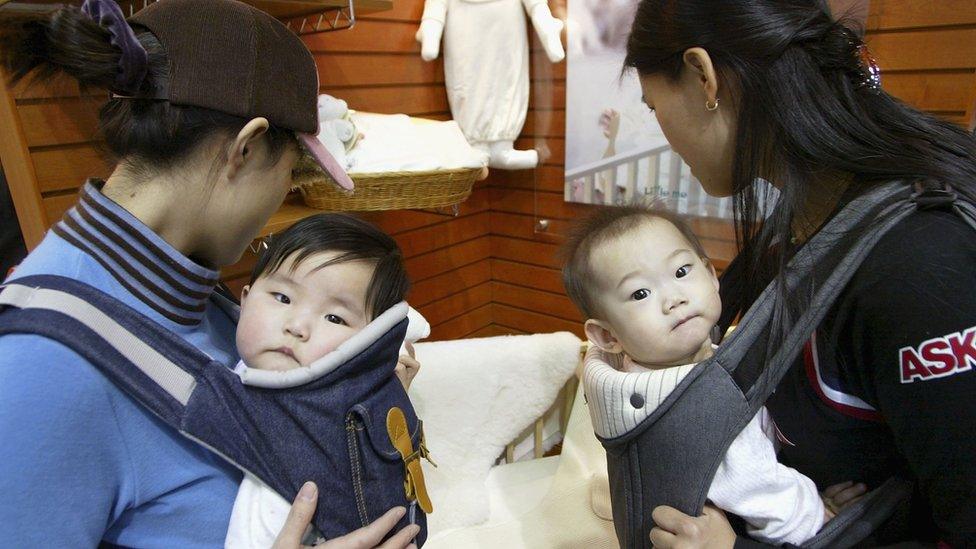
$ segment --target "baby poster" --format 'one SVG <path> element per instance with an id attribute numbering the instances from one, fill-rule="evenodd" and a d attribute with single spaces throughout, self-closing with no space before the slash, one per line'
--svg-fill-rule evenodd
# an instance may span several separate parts
<path id="1" fill-rule="evenodd" d="M 565 201 L 613 205 L 658 199 L 666 207 L 681 214 L 732 219 L 731 199 L 717 199 L 707 195 L 679 156 L 672 152 L 653 114 L 641 100 L 641 89 L 634 71 L 622 72 L 626 43 L 637 0 L 569 0 L 567 8 L 567 76 Z"/>

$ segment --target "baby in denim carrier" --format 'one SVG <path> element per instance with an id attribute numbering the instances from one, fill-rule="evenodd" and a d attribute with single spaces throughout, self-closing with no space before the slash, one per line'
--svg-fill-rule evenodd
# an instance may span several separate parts
<path id="1" fill-rule="evenodd" d="M 334 350 L 365 327 L 380 314 L 403 300 L 409 286 L 401 253 L 394 240 L 367 222 L 343 214 L 321 214 L 303 219 L 273 239 L 256 264 L 248 284 L 243 288 L 236 342 L 241 359 L 235 371 L 242 374 L 248 369 L 283 371 L 306 367 Z M 288 514 L 291 504 L 251 474 L 246 473 L 235 501 L 226 540 L 227 547 L 271 547 Z M 407 386 L 408 378 L 401 374 L 401 381 Z M 310 541 L 319 536 L 311 533 L 306 539 Z"/>
<path id="2" fill-rule="evenodd" d="M 603 209 L 580 223 L 566 243 L 563 277 L 567 292 L 586 317 L 585 332 L 593 345 L 587 354 L 583 377 L 588 406 L 596 433 L 605 439 L 623 433 L 627 424 L 639 423 L 661 404 L 695 365 L 713 354 L 712 334 L 721 313 L 718 279 L 698 239 L 681 219 L 668 212 L 632 206 Z M 777 430 L 764 407 L 730 445 L 709 489 L 707 498 L 715 505 L 744 519 L 750 536 L 774 544 L 787 543 L 798 544 L 814 536 L 840 506 L 851 502 L 864 491 L 863 486 L 850 483 L 829 488 L 822 498 L 812 480 L 776 461 Z M 663 467 L 680 467 L 680 464 L 659 464 Z M 696 436 L 690 425 L 688 436 Z M 632 395 L 628 401 L 618 395 Z"/>

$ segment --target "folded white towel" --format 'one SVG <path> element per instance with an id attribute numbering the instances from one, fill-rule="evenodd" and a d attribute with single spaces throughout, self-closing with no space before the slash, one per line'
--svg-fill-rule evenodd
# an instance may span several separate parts
<path id="1" fill-rule="evenodd" d="M 352 120 L 357 129 L 364 136 L 347 155 L 350 173 L 367 173 L 397 171 L 418 171 L 483 167 L 487 165 L 487 154 L 471 147 L 455 121 L 443 122 L 414 118 L 401 114 L 391 115 L 353 112 Z"/>

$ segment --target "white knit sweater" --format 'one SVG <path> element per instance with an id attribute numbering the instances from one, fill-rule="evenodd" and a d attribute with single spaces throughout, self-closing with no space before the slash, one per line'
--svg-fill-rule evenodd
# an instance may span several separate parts
<path id="1" fill-rule="evenodd" d="M 766 409 L 762 408 L 733 441 L 718 469 L 708 492 L 708 499 L 718 507 L 741 517 L 749 524 L 749 534 L 756 539 L 775 544 L 799 544 L 815 535 L 824 523 L 825 513 L 823 502 L 813 481 L 793 469 L 778 463 L 776 458 L 775 427 Z M 589 408 L 595 431 L 603 438 L 613 438 L 629 431 L 652 413 L 668 396 L 696 364 L 692 364 L 655 370 L 643 368 L 622 356 L 605 353 L 593 346 L 586 356 L 583 376 Z M 643 405 L 638 409 L 631 404 L 630 396 L 636 393 L 643 395 Z"/>

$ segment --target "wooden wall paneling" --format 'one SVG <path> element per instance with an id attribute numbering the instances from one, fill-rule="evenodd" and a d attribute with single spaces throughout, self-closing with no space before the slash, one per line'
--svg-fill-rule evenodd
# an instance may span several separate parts
<path id="1" fill-rule="evenodd" d="M 447 222 L 418 229 L 395 236 L 405 256 L 409 257 L 449 246 L 455 243 L 462 242 L 489 234 L 489 211 L 455 219 Z"/>
<path id="2" fill-rule="evenodd" d="M 357 22 L 364 21 L 397 21 L 408 22 L 418 26 L 423 12 L 423 1 L 394 1 L 392 9 L 365 15 L 361 17 L 357 16 Z"/>
<path id="3" fill-rule="evenodd" d="M 976 2 L 949 0 L 931 6 L 919 3 L 879 0 L 871 3 L 866 40 L 882 69 L 882 84 L 886 91 L 915 107 L 972 130 L 976 127 Z"/>
<path id="4" fill-rule="evenodd" d="M 492 234 L 491 239 L 491 258 L 500 259 L 556 269 L 561 268 L 556 256 L 558 245 L 512 238 Z"/>
<path id="5" fill-rule="evenodd" d="M 351 52 L 335 53 L 320 53 L 315 55 L 321 85 L 325 88 L 334 89 L 352 86 L 386 85 L 390 83 L 425 85 L 444 83 L 443 63 L 437 61 L 424 62 L 418 53 L 385 53 L 363 54 Z"/>
<path id="6" fill-rule="evenodd" d="M 866 41 L 882 70 L 882 79 L 886 71 L 948 69 L 972 69 L 976 63 L 976 27 L 971 28 L 958 28 L 915 30 L 900 32 L 869 32 L 866 37 Z"/>
<path id="7" fill-rule="evenodd" d="M 40 194 L 35 183 L 36 177 L 28 148 L 26 135 L 17 111 L 15 99 L 7 82 L 8 76 L 0 66 L 0 160 L 17 215 L 24 241 L 28 249 L 35 247 L 41 240 L 48 225 Z"/>
<path id="8" fill-rule="evenodd" d="M 887 30 L 976 24 L 976 3 L 971 0 L 941 0 L 934 4 L 930 3 L 900 0 L 871 0 L 869 14 L 867 20 L 866 29 L 870 31 L 877 30 Z"/>
<path id="9" fill-rule="evenodd" d="M 84 181 L 88 177 L 106 178 L 110 175 L 112 168 L 111 164 L 103 158 L 93 143 L 83 143 L 32 149 L 30 154 L 35 170 L 38 188 L 42 194 L 66 191 L 78 188 Z"/>
<path id="10" fill-rule="evenodd" d="M 545 218 L 568 219 L 575 219 L 590 214 L 597 206 L 586 204 L 567 202 L 563 199 L 563 193 L 525 190 L 525 189 L 496 187 L 492 201 L 494 211 L 498 211 L 517 214 L 538 215 Z"/>
<path id="11" fill-rule="evenodd" d="M 43 81 L 35 81 L 29 76 L 9 88 L 16 100 L 71 97 L 76 97 L 81 95 L 80 87 L 77 81 L 69 76 L 62 74 L 57 74 L 49 80 Z M 91 95 L 107 95 L 107 92 L 100 90 L 88 90 L 86 94 Z"/>
<path id="12" fill-rule="evenodd" d="M 422 307 L 423 314 L 432 326 L 442 324 L 472 310 L 491 303 L 492 299 L 492 282 L 485 282 L 426 305 Z"/>
<path id="13" fill-rule="evenodd" d="M 565 152 L 565 141 L 564 137 L 521 137 L 516 140 L 515 145 L 515 149 L 535 149 L 539 152 L 540 164 L 544 166 L 564 166 Z"/>
<path id="14" fill-rule="evenodd" d="M 518 285 L 558 294 L 565 292 L 561 277 L 561 271 L 556 268 L 539 266 L 521 262 L 502 259 L 493 257 L 491 261 L 492 275 L 492 281 Z"/>
<path id="15" fill-rule="evenodd" d="M 529 111 L 520 136 L 527 137 L 562 137 L 565 133 L 565 110 L 545 110 L 535 109 Z"/>
<path id="16" fill-rule="evenodd" d="M 492 285 L 492 299 L 494 303 L 498 303 L 532 311 L 545 311 L 548 315 L 574 322 L 581 323 L 585 320 L 574 304 L 563 292 L 557 293 L 544 291 L 523 286 L 494 281 Z"/>
<path id="17" fill-rule="evenodd" d="M 537 190 L 558 193 L 564 192 L 564 171 L 562 167 L 556 166 L 540 166 L 533 170 L 524 170 L 508 172 L 497 170 L 491 171 L 486 181 L 490 186 L 498 188 L 519 189 L 531 191 Z"/>
<path id="18" fill-rule="evenodd" d="M 321 91 L 345 100 L 351 108 L 365 112 L 388 113 L 401 113 L 411 115 L 422 115 L 430 113 L 441 113 L 448 110 L 447 96 L 442 84 L 432 84 L 402 85 L 376 87 L 351 87 L 335 89 L 323 87 Z"/>
<path id="19" fill-rule="evenodd" d="M 383 20 L 366 18 L 358 21 L 353 28 L 341 31 L 309 35 L 302 37 L 312 54 L 334 52 L 387 53 L 415 53 L 419 58 L 420 46 L 415 39 L 418 23 L 411 21 Z M 322 85 L 328 85 L 327 81 Z"/>
<path id="20" fill-rule="evenodd" d="M 492 305 L 489 304 L 476 308 L 450 320 L 442 324 L 436 325 L 431 327 L 431 335 L 429 339 L 433 341 L 440 340 L 461 339 L 479 331 L 492 324 Z"/>
<path id="21" fill-rule="evenodd" d="M 474 338 L 493 337 L 507 335 L 521 335 L 526 334 L 526 332 L 512 328 L 510 328 L 494 324 L 492 324 L 469 334 L 465 337 Z"/>
<path id="22" fill-rule="evenodd" d="M 547 229 L 543 232 L 537 230 L 537 216 L 511 214 L 494 210 L 491 214 L 491 234 L 556 243 L 561 243 L 570 226 L 571 221 L 559 219 L 550 219 Z"/>
<path id="23" fill-rule="evenodd" d="M 545 313 L 531 311 L 502 304 L 494 303 L 492 307 L 493 324 L 514 328 L 529 333 L 546 333 L 558 331 L 568 331 L 585 340 L 582 323 L 560 319 Z"/>
<path id="24" fill-rule="evenodd" d="M 419 310 L 423 306 L 438 300 L 491 280 L 490 260 L 486 258 L 475 263 L 451 270 L 441 274 L 414 283 L 408 295 L 408 301 Z"/>
<path id="25" fill-rule="evenodd" d="M 976 72 L 972 69 L 965 70 L 952 70 L 948 72 L 904 72 L 882 75 L 882 82 L 886 91 L 913 106 L 925 111 L 948 112 L 964 112 L 970 109 L 976 92 Z M 976 58 L 972 61 L 976 67 Z"/>
<path id="26" fill-rule="evenodd" d="M 44 212 L 44 218 L 46 221 L 45 228 L 61 219 L 65 212 L 73 206 L 77 201 L 78 192 L 81 186 L 64 193 L 44 196 L 41 201 Z"/>
<path id="27" fill-rule="evenodd" d="M 434 277 L 442 273 L 491 258 L 490 237 L 488 235 L 447 248 L 405 259 L 406 268 L 414 285 L 420 282 Z"/>
<path id="28" fill-rule="evenodd" d="M 554 81 L 552 82 L 538 82 L 533 84 L 531 91 L 536 93 L 530 93 L 529 102 L 529 109 L 536 109 L 545 111 L 554 110 L 564 110 L 566 105 L 566 85 L 565 81 Z M 560 136 L 564 135 L 563 131 Z"/>
<path id="29" fill-rule="evenodd" d="M 32 102 L 18 102 L 18 113 L 24 128 L 24 134 L 29 147 L 87 143 L 93 140 L 97 132 L 98 114 L 102 101 L 96 98 L 78 97 Z"/>

